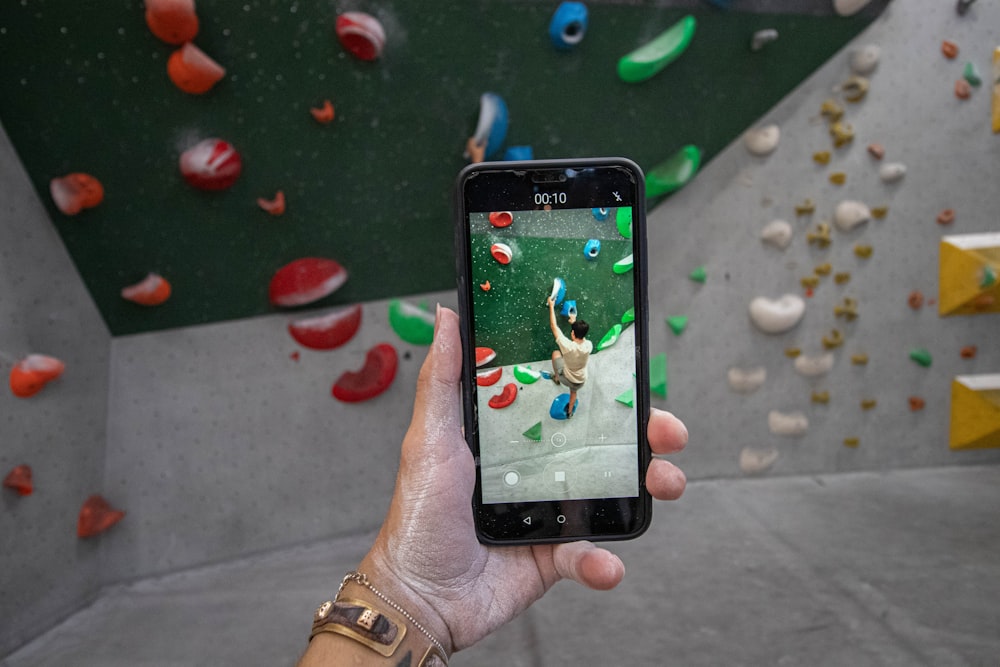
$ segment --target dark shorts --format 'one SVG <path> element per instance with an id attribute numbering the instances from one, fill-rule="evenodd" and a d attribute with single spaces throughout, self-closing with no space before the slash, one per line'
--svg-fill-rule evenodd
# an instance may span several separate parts
<path id="1" fill-rule="evenodd" d="M 574 382 L 566 378 L 565 373 L 565 365 L 563 357 L 559 354 L 553 361 L 560 383 L 566 386 L 573 391 L 577 391 L 583 387 L 585 383 L 580 383 Z"/>

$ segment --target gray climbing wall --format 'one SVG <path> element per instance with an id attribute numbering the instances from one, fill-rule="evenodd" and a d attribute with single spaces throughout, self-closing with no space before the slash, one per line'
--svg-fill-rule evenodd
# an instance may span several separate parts
<path id="1" fill-rule="evenodd" d="M 12 363 L 35 352 L 60 358 L 67 366 L 63 376 L 29 399 L 17 398 L 4 386 L 0 393 L 0 479 L 16 465 L 29 464 L 33 467 L 35 494 L 22 498 L 10 489 L 0 489 L 0 627 L 0 655 L 34 636 L 47 625 L 70 615 L 97 595 L 101 546 L 98 541 L 79 541 L 75 534 L 79 509 L 89 494 L 102 492 L 108 383 L 108 349 L 110 337 L 2 128 L 0 128 L 0 353 L 4 385 Z"/>

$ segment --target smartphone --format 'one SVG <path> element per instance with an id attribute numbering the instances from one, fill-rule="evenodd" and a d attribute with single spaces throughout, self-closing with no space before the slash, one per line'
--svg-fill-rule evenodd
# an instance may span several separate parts
<path id="1" fill-rule="evenodd" d="M 456 254 L 463 355 L 464 432 L 474 456 L 477 476 L 473 507 L 478 538 L 482 543 L 504 545 L 635 538 L 644 532 L 650 522 L 651 500 L 644 483 L 650 456 L 646 433 L 649 410 L 644 177 L 636 163 L 623 158 L 474 163 L 464 169 L 457 178 Z"/>

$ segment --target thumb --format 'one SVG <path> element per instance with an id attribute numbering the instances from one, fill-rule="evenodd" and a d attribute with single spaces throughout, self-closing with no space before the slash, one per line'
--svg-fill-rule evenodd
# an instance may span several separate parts
<path id="1" fill-rule="evenodd" d="M 555 545 L 553 559 L 556 570 L 560 577 L 573 580 L 589 588 L 597 590 L 608 590 L 618 585 L 624 576 L 624 564 L 616 555 L 587 541 L 580 541 Z"/>

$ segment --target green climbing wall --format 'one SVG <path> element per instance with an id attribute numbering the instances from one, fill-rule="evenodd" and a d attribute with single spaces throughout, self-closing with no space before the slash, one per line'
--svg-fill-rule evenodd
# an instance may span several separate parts
<path id="1" fill-rule="evenodd" d="M 537 157 L 624 155 L 649 168 L 687 142 L 700 145 L 709 159 L 871 21 L 884 3 L 850 19 L 697 10 L 699 27 L 688 53 L 654 79 L 629 86 L 616 79 L 615 60 L 678 20 L 684 11 L 648 6 L 592 5 L 588 36 L 575 52 L 555 52 L 545 32 L 555 3 L 459 2 L 382 3 L 362 8 L 380 16 L 389 37 L 384 57 L 372 65 L 345 56 L 332 31 L 335 8 L 321 0 L 198 0 L 201 31 L 194 42 L 228 69 L 226 78 L 205 96 L 188 96 L 171 85 L 164 68 L 172 48 L 156 40 L 145 26 L 141 1 L 10 0 L 0 7 L 0 117 L 104 318 L 115 335 L 244 317 L 270 312 L 266 286 L 275 269 L 300 256 L 327 256 L 341 261 L 352 274 L 346 286 L 317 306 L 448 289 L 454 285 L 450 196 L 465 140 L 475 126 L 480 92 L 493 89 L 506 99 L 513 118 L 507 144 L 531 144 Z M 183 148 L 206 136 L 232 141 L 244 156 L 244 174 L 231 190 L 210 194 L 191 190 L 178 175 L 177 158 Z M 103 182 L 107 195 L 102 206 L 69 219 L 54 208 L 48 195 L 48 180 L 73 170 L 91 173 Z M 153 270 L 171 280 L 175 294 L 165 305 L 150 310 L 121 300 L 119 291 Z M 280 189 L 288 196 L 288 213 L 272 218 L 254 203 Z M 747 49 L 751 33 L 763 27 L 777 27 L 782 38 L 756 54 Z M 308 110 L 329 97 L 337 108 L 337 119 L 326 127 L 313 122 Z"/>

